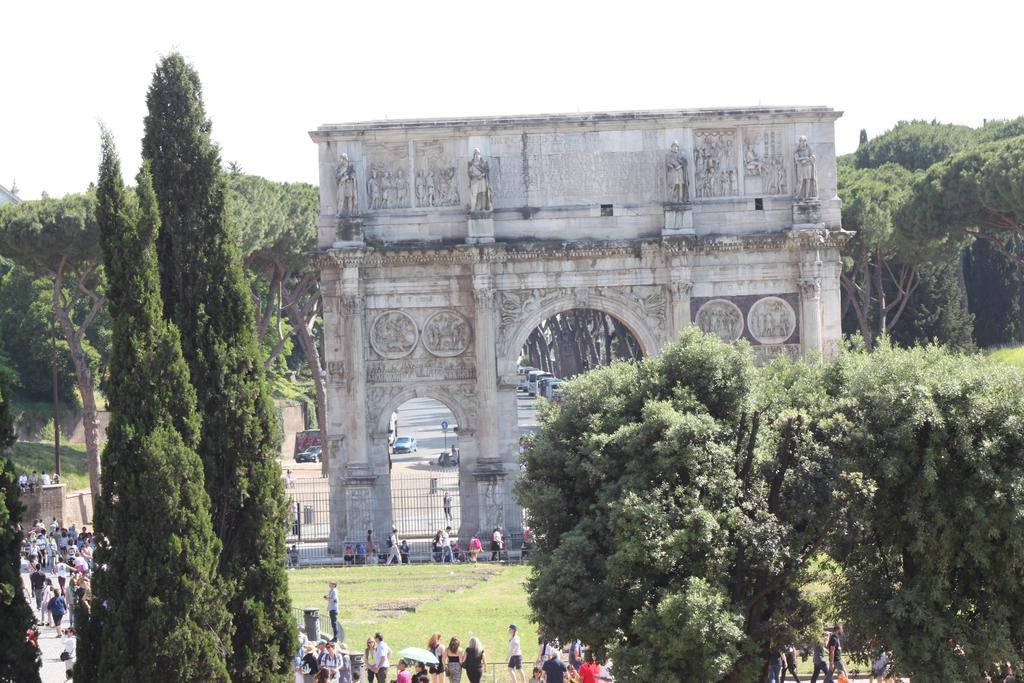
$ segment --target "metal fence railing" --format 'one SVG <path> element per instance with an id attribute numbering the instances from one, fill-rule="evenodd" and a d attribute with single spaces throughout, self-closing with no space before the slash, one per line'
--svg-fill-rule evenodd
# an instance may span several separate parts
<path id="1" fill-rule="evenodd" d="M 441 528 L 452 526 L 452 536 L 459 544 L 453 558 L 458 562 L 472 561 L 469 551 L 471 529 L 464 537 L 461 533 L 461 512 L 458 469 L 433 468 L 428 473 L 413 475 L 391 475 L 392 516 L 398 529 L 398 536 L 408 544 L 409 552 L 403 554 L 403 562 L 419 563 L 446 560 L 435 555 L 432 545 L 434 534 Z M 383 564 L 386 559 L 386 548 L 380 547 L 376 558 L 360 556 L 354 548 L 365 539 L 350 539 L 355 551 L 350 561 L 340 554 L 330 552 L 328 546 L 331 532 L 330 497 L 329 479 L 323 477 L 294 479 L 285 489 L 290 503 L 290 523 L 286 540 L 289 552 L 289 565 L 301 566 L 318 565 L 362 565 L 376 563 Z M 488 538 L 481 538 L 483 549 L 477 556 L 476 561 L 520 562 L 528 556 L 529 548 L 524 548 L 521 535 L 506 537 L 506 549 L 493 561 Z"/>

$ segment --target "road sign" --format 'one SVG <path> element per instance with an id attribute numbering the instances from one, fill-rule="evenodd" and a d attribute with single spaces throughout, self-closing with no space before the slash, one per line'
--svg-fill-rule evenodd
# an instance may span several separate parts
<path id="1" fill-rule="evenodd" d="M 447 431 L 449 427 L 449 424 L 446 420 L 441 422 L 441 428 L 443 431 Z"/>

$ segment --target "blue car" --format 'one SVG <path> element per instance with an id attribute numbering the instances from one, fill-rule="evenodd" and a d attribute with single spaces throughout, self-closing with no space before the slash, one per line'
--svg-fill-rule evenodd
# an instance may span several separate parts
<path id="1" fill-rule="evenodd" d="M 406 453 L 412 453 L 417 451 L 417 443 L 415 438 L 409 437 L 399 437 L 394 443 L 393 452 L 397 454 Z"/>

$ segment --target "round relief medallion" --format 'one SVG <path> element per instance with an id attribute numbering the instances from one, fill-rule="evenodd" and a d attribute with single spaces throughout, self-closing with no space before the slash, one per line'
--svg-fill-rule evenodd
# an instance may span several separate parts
<path id="1" fill-rule="evenodd" d="M 767 297 L 759 300 L 752 305 L 748 314 L 747 325 L 753 337 L 762 344 L 781 344 L 788 340 L 795 330 L 796 326 L 796 318 L 794 310 L 789 303 L 779 297 Z"/>
<path id="2" fill-rule="evenodd" d="M 742 312 L 736 305 L 726 299 L 715 299 L 705 303 L 698 311 L 695 320 L 698 327 L 705 333 L 713 333 L 723 340 L 729 342 L 738 340 L 743 332 L 744 324 Z"/>
<path id="3" fill-rule="evenodd" d="M 370 343 L 373 349 L 381 356 L 388 359 L 395 359 L 404 357 L 410 354 L 415 347 L 418 339 L 418 331 L 415 323 L 411 317 L 403 312 L 396 310 L 381 313 L 373 322 L 370 332 Z"/>
<path id="4" fill-rule="evenodd" d="M 470 341 L 470 326 L 463 316 L 453 310 L 445 310 L 433 314 L 429 317 L 424 325 L 422 333 L 423 345 L 432 354 L 439 357 L 451 357 L 460 355 L 468 348 Z"/>

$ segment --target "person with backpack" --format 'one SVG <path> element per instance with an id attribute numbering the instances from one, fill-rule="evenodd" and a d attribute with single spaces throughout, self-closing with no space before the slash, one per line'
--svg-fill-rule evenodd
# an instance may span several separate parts
<path id="1" fill-rule="evenodd" d="M 319 671 L 318 657 L 316 652 L 316 648 L 312 641 L 307 640 L 302 647 L 304 651 L 296 671 L 302 675 L 303 683 L 313 683 Z"/>
<path id="2" fill-rule="evenodd" d="M 67 604 L 65 599 L 61 592 L 55 587 L 51 588 L 52 596 L 48 604 L 48 608 L 52 616 L 56 632 L 55 637 L 61 637 L 63 634 L 61 630 L 61 623 L 67 611 Z"/>

